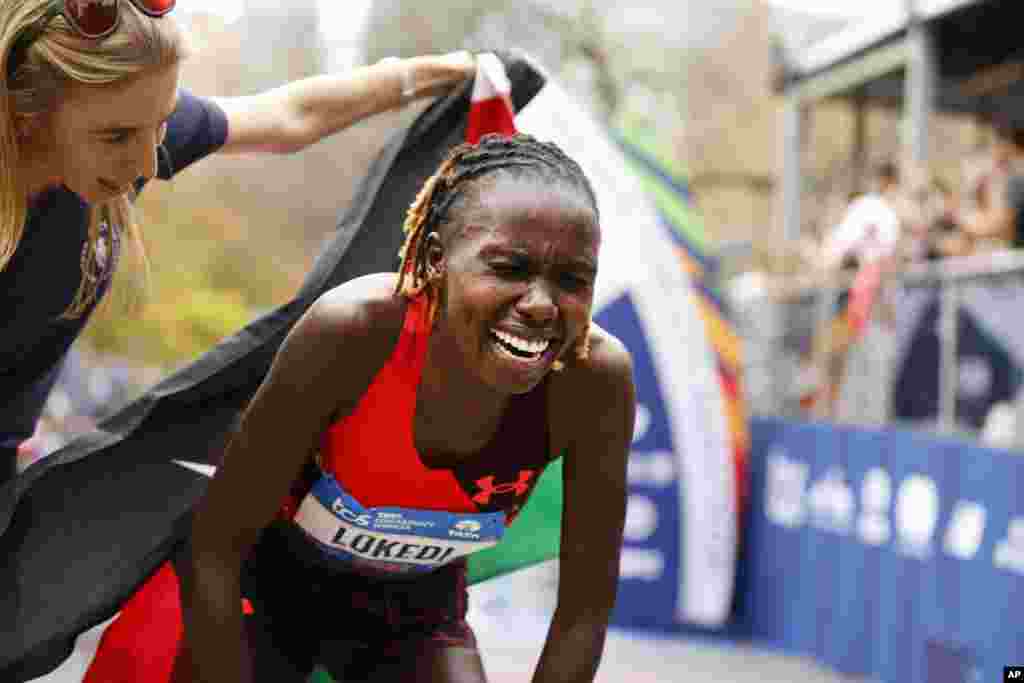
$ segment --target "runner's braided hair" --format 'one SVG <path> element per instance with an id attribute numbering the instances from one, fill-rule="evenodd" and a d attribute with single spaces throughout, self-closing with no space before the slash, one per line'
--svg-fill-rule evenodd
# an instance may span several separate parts
<path id="1" fill-rule="evenodd" d="M 553 143 L 540 141 L 528 135 L 518 134 L 511 137 L 490 134 L 482 137 L 477 144 L 464 143 L 454 148 L 435 173 L 426 181 L 409 210 L 403 227 L 406 237 L 399 254 L 401 262 L 396 292 L 411 298 L 428 289 L 430 320 L 435 316 L 439 295 L 428 273 L 427 236 L 449 222 L 452 206 L 464 198 L 475 180 L 500 172 L 516 177 L 529 177 L 548 184 L 561 183 L 583 193 L 598 219 L 596 194 L 580 166 Z M 575 355 L 582 360 L 589 356 L 589 323 L 575 346 Z M 561 369 L 562 361 L 556 361 L 555 369 Z"/>

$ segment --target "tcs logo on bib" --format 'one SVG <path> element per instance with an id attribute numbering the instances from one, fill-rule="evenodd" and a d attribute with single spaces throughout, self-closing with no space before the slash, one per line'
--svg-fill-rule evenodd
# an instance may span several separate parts
<path id="1" fill-rule="evenodd" d="M 369 514 L 360 514 L 353 511 L 346 507 L 340 497 L 334 500 L 331 507 L 333 513 L 342 519 L 360 526 L 369 526 L 371 522 L 371 518 Z"/>

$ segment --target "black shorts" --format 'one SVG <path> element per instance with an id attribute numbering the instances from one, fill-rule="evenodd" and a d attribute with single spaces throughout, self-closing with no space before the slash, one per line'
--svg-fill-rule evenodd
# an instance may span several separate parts
<path id="1" fill-rule="evenodd" d="M 286 680 L 293 676 L 306 676 L 317 664 L 328 670 L 336 680 L 356 681 L 370 678 L 385 662 L 416 656 L 427 648 L 476 647 L 476 640 L 466 620 L 467 599 L 465 562 L 457 563 L 411 579 L 380 580 L 337 570 L 318 559 L 315 548 L 302 537 L 300 530 L 285 523 L 276 523 L 266 530 L 247 562 L 242 579 L 243 594 L 252 604 L 255 613 L 247 617 L 247 631 L 259 680 Z"/>

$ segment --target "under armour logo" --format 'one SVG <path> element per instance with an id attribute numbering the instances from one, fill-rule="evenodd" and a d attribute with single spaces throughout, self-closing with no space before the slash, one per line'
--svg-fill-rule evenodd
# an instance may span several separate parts
<path id="1" fill-rule="evenodd" d="M 494 483 L 495 477 L 492 475 L 479 479 L 474 483 L 482 490 L 472 498 L 473 502 L 484 504 L 488 504 L 492 495 L 497 494 L 515 493 L 515 495 L 520 496 L 526 493 L 528 489 L 528 483 L 534 475 L 534 470 L 520 470 L 518 477 L 518 481 L 499 484 L 495 487 Z"/>

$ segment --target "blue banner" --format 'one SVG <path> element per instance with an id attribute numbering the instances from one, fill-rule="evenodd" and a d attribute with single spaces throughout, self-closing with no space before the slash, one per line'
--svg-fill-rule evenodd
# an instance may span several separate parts
<path id="1" fill-rule="evenodd" d="M 826 425 L 759 419 L 753 422 L 751 518 L 746 552 L 744 614 L 755 643 L 814 658 L 837 671 L 893 683 L 916 680 L 964 683 L 1001 679 L 1002 666 L 1017 663 L 1024 654 L 1024 623 L 1018 615 L 1024 592 L 1024 499 L 1018 494 L 1024 482 L 1024 460 L 1012 453 L 901 431 L 872 431 Z"/>
<path id="2" fill-rule="evenodd" d="M 625 295 L 600 311 L 594 320 L 604 328 L 613 330 L 630 349 L 633 357 L 638 417 L 630 458 L 629 504 L 621 560 L 621 579 L 613 623 L 636 628 L 669 626 L 677 622 L 675 605 L 681 596 L 680 586 L 679 497 L 676 491 L 677 477 L 676 449 L 672 439 L 665 399 L 640 320 L 629 297 Z"/>

